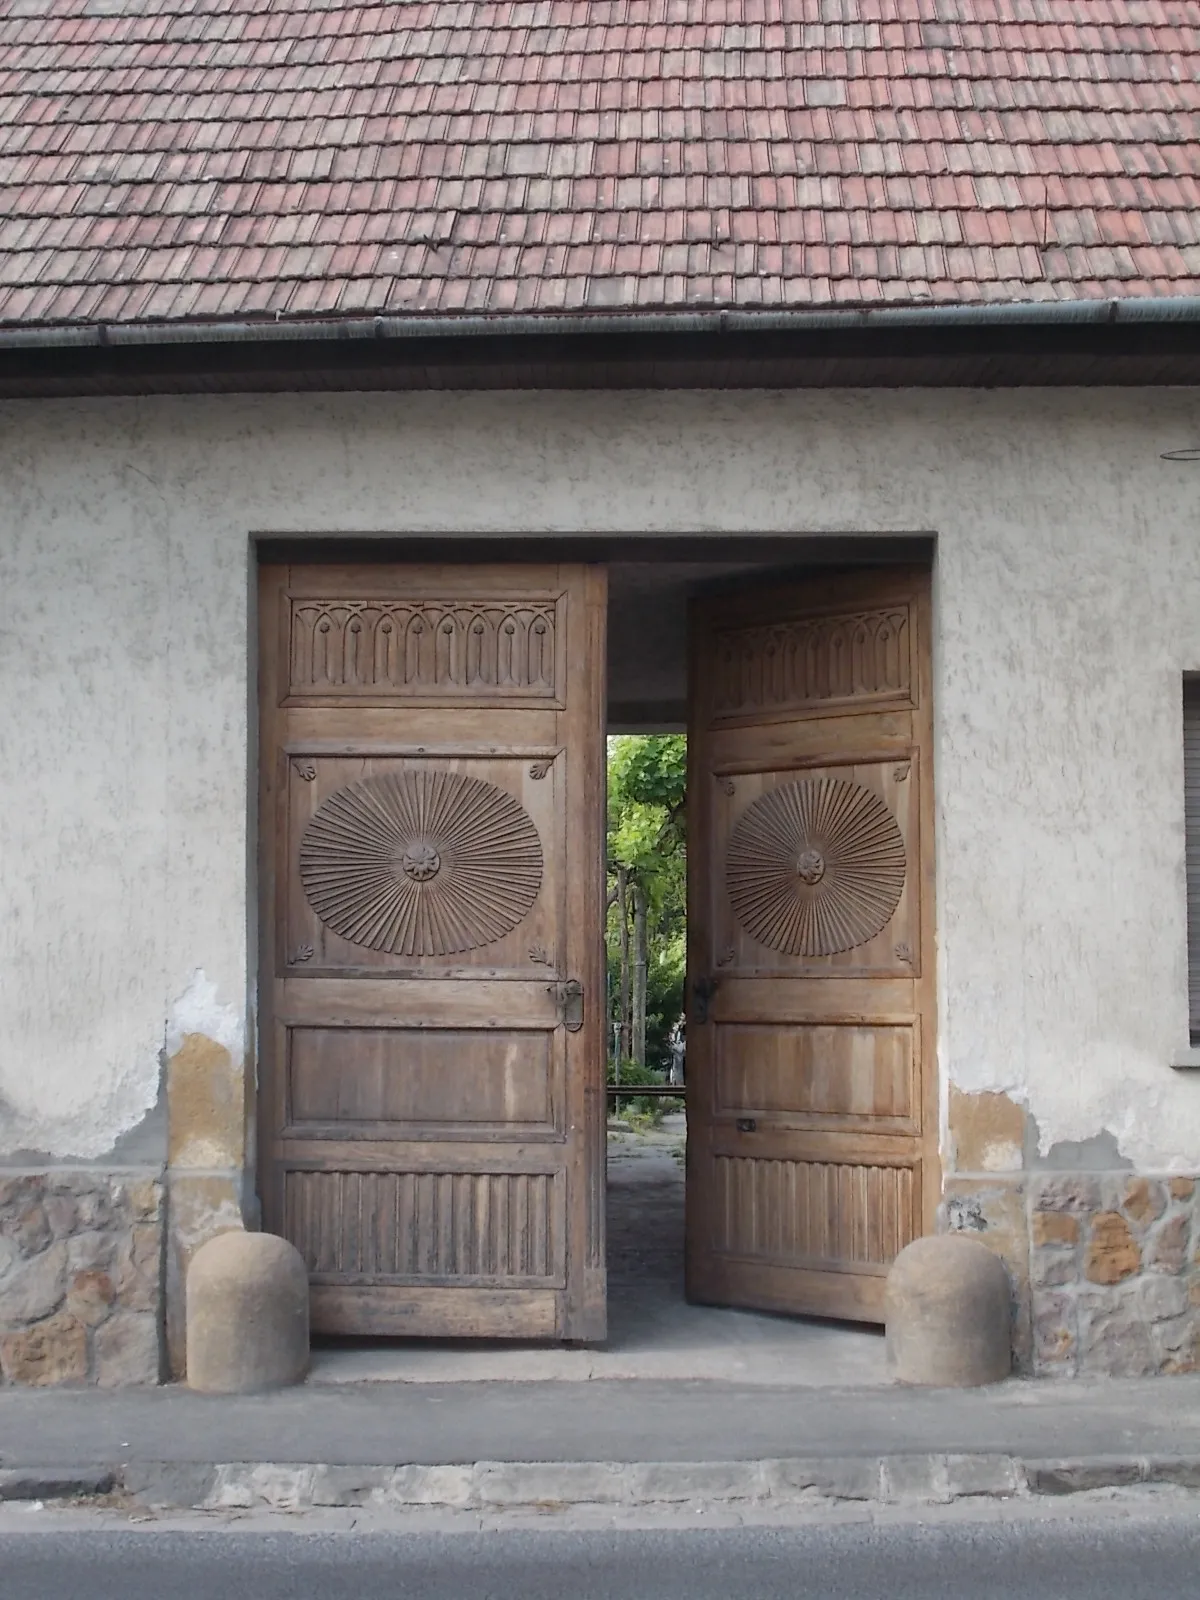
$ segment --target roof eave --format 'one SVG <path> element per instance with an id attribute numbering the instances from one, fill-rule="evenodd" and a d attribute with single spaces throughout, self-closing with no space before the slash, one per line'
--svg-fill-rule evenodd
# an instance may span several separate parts
<path id="1" fill-rule="evenodd" d="M 422 315 L 0 327 L 0 396 L 290 388 L 809 386 L 896 384 L 1200 383 L 1200 297 L 1136 298 L 1068 302 L 776 309 L 436 316 Z"/>

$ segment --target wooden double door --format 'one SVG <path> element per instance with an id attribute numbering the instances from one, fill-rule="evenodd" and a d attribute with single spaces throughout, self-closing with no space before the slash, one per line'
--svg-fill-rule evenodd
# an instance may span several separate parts
<path id="1" fill-rule="evenodd" d="M 308 1266 L 317 1332 L 599 1341 L 605 1338 L 604 569 L 581 565 L 303 565 L 263 567 L 260 592 L 262 950 L 259 1174 L 265 1226 L 294 1242 Z M 904 1243 L 930 1226 L 935 1208 L 930 733 L 926 574 L 884 571 L 697 603 L 692 619 L 689 808 L 687 1287 L 694 1300 L 878 1321 L 886 1266 Z"/>

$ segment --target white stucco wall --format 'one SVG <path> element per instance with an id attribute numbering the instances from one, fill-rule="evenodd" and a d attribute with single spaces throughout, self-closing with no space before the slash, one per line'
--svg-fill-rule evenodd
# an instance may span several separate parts
<path id="1" fill-rule="evenodd" d="M 1200 442 L 1200 400 L 1183 391 L 267 397 L 6 404 L 0 412 L 0 1152 L 30 1147 L 62 1156 L 100 1156 L 153 1105 L 168 1032 L 205 1031 L 237 1047 L 252 1003 L 247 980 L 248 600 L 252 533 L 936 532 L 936 706 L 942 1080 L 1027 1101 L 1045 1146 L 1112 1132 L 1123 1155 L 1142 1168 L 1200 1167 L 1200 1079 L 1169 1070 L 1186 1041 L 1180 672 L 1200 668 L 1200 468 L 1162 462 L 1163 449 Z"/>

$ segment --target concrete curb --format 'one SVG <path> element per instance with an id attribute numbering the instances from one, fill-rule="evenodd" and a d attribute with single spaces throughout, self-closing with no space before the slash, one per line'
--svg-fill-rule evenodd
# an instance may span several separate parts
<path id="1" fill-rule="evenodd" d="M 93 1497 L 110 1493 L 116 1485 L 117 1475 L 111 1467 L 83 1466 L 79 1467 L 43 1467 L 0 1469 L 0 1502 L 24 1502 L 35 1500 Z"/>
<path id="2" fill-rule="evenodd" d="M 354 1508 L 498 1511 L 515 1509 L 599 1506 L 628 1508 L 693 1503 L 778 1507 L 823 1501 L 945 1504 L 966 1499 L 1065 1495 L 1103 1488 L 1158 1484 L 1200 1489 L 1200 1456 L 1092 1457 L 1026 1460 L 1007 1455 L 916 1454 L 891 1456 L 682 1463 L 479 1462 L 461 1465 L 346 1466 L 317 1463 L 131 1463 L 122 1468 L 23 1468 L 0 1472 L 0 1500 L 87 1498 L 119 1489 L 138 1502 L 159 1508 L 205 1510 Z"/>
<path id="3" fill-rule="evenodd" d="M 0 1470 L 0 1501 L 83 1499 L 119 1490 L 144 1505 L 167 1509 L 216 1510 L 270 1509 L 285 1511 L 338 1508 L 471 1510 L 475 1511 L 592 1506 L 631 1508 L 695 1503 L 783 1508 L 825 1500 L 904 1504 L 945 1504 L 966 1499 L 1059 1496 L 1105 1488 L 1156 1485 L 1200 1489 L 1200 1456 L 1102 1456 L 1028 1460 L 1001 1454 L 915 1454 L 890 1456 L 681 1463 L 557 1462 L 479 1462 L 461 1465 L 346 1466 L 317 1463 L 132 1463 L 122 1467 L 45 1467 Z"/>

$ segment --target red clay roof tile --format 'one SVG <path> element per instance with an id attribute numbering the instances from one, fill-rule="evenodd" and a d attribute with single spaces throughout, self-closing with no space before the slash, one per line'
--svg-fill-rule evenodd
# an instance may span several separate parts
<path id="1" fill-rule="evenodd" d="M 707 0 L 28 0 L 0 11 L 0 322 L 595 309 L 1023 300 L 1200 293 L 1200 0 L 710 0 Z"/>

